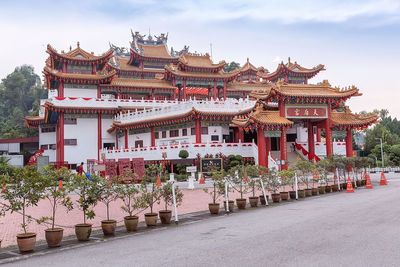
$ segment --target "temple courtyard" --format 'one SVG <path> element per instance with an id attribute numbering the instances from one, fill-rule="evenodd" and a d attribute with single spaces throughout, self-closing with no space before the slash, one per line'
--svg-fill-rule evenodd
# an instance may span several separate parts
<path id="1" fill-rule="evenodd" d="M 179 226 L 158 227 L 148 231 L 140 231 L 136 234 L 124 235 L 106 239 L 98 238 L 94 241 L 67 246 L 51 250 L 38 250 L 34 253 L 1 260 L 0 263 L 14 260 L 8 265 L 23 266 L 105 266 L 240 266 L 246 265 L 260 266 L 397 266 L 400 256 L 396 251 L 400 244 L 400 228 L 398 224 L 400 217 L 400 196 L 397 192 L 400 188 L 400 174 L 388 173 L 388 186 L 379 186 L 379 174 L 372 174 L 373 189 L 358 189 L 353 193 L 338 192 L 312 197 L 297 201 L 284 202 L 273 206 L 248 209 L 228 215 L 211 216 L 207 214 L 208 195 L 201 190 L 185 190 L 185 203 L 179 210 L 181 214 L 186 213 Z M 12 242 L 7 236 L 14 237 L 19 230 L 19 224 L 11 217 L 2 218 L 2 233 L 7 233 L 2 242 Z M 79 214 L 71 214 L 59 220 L 65 225 L 73 226 L 79 218 Z M 113 217 L 120 220 L 118 209 L 114 209 Z M 100 206 L 97 211 L 100 216 L 102 211 Z M 41 229 L 32 229 L 39 233 Z"/>

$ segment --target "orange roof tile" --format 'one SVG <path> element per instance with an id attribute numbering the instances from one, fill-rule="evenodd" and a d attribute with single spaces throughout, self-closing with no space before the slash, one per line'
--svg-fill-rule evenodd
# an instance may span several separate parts
<path id="1" fill-rule="evenodd" d="M 292 126 L 293 122 L 283 117 L 281 117 L 279 111 L 275 110 L 265 110 L 263 109 L 263 105 L 259 103 L 254 109 L 254 111 L 243 117 L 244 116 L 238 116 L 233 119 L 232 122 L 234 124 L 241 127 L 246 127 L 255 123 L 266 125 Z"/>
<path id="2" fill-rule="evenodd" d="M 226 65 L 226 62 L 224 61 L 219 62 L 218 64 L 214 64 L 211 59 L 209 54 L 207 53 L 204 55 L 194 55 L 186 52 L 179 58 L 179 62 L 185 66 L 201 68 L 221 68 Z"/>
<path id="3" fill-rule="evenodd" d="M 378 115 L 374 113 L 368 114 L 366 116 L 362 116 L 358 114 L 353 114 L 348 107 L 345 107 L 345 108 L 344 112 L 340 112 L 336 110 L 332 111 L 331 115 L 331 119 L 333 126 L 337 126 L 346 128 L 346 126 L 361 127 L 366 127 L 374 123 L 378 120 Z"/>
<path id="4" fill-rule="evenodd" d="M 292 64 L 289 59 L 289 61 L 286 65 L 282 62 L 280 63 L 275 71 L 271 73 L 265 73 L 259 72 L 259 76 L 267 80 L 278 78 L 278 76 L 282 74 L 283 73 L 304 74 L 309 78 L 313 77 L 314 76 L 320 71 L 325 70 L 324 65 L 319 65 L 315 67 L 310 69 L 300 66 L 297 62 L 293 63 Z"/>
<path id="5" fill-rule="evenodd" d="M 227 91 L 240 91 L 251 92 L 256 91 L 261 89 L 262 90 L 264 89 L 269 90 L 269 89 L 266 83 L 262 83 L 240 82 L 235 81 L 227 85 Z"/>
<path id="6" fill-rule="evenodd" d="M 87 52 L 81 48 L 80 49 L 79 41 L 76 48 L 67 52 L 62 52 L 60 53 L 50 45 L 48 44 L 47 48 L 47 52 L 51 55 L 54 54 L 62 58 L 78 61 L 93 61 L 106 60 L 112 56 L 113 52 L 111 49 L 99 56 L 96 56 L 92 53 Z"/>
<path id="7" fill-rule="evenodd" d="M 250 70 L 256 72 L 260 71 L 254 66 L 254 65 L 249 62 L 249 58 L 248 57 L 246 62 L 240 69 L 241 72 L 245 72 Z"/>
<path id="8" fill-rule="evenodd" d="M 119 63 L 119 68 L 118 68 L 113 65 L 109 63 L 110 66 L 115 69 L 123 71 L 142 72 L 163 73 L 166 71 L 163 69 L 148 69 L 144 68 L 143 70 L 140 68 L 129 64 L 130 59 L 115 57 L 118 61 Z"/>
<path id="9" fill-rule="evenodd" d="M 214 73 L 194 72 L 187 72 L 179 70 L 175 65 L 170 64 L 165 66 L 165 70 L 177 76 L 191 77 L 195 77 L 217 79 L 228 78 L 232 78 L 236 77 L 239 73 L 239 69 L 234 70 L 230 72 L 225 72 L 221 71 Z"/>
<path id="10" fill-rule="evenodd" d="M 111 87 L 118 86 L 116 87 L 120 87 L 151 88 L 174 89 L 177 87 L 172 86 L 169 82 L 165 80 L 151 79 L 138 79 L 118 78 L 114 78 L 111 82 L 110 84 L 107 84 L 103 86 Z"/>
<path id="11" fill-rule="evenodd" d="M 95 80 L 102 80 L 107 79 L 112 77 L 117 73 L 114 71 L 112 71 L 104 75 L 100 74 L 87 74 L 69 73 L 65 73 L 54 70 L 46 66 L 44 69 L 44 74 L 47 75 L 53 76 L 61 79 L 65 79 L 69 80 L 74 79 Z"/>

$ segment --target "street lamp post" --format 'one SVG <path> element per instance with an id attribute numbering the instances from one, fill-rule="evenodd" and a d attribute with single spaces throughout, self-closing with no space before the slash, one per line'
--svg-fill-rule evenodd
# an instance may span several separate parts
<path id="1" fill-rule="evenodd" d="M 375 138 L 380 140 L 381 154 L 382 164 L 382 168 L 384 168 L 384 162 L 383 147 L 382 138 Z"/>

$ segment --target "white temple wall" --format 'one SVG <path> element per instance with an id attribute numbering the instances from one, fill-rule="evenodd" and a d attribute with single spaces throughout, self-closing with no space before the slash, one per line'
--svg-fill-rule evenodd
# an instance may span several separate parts
<path id="1" fill-rule="evenodd" d="M 90 89 L 72 88 L 64 88 L 64 96 L 67 97 L 82 97 L 93 98 L 97 98 L 97 89 Z"/>
<path id="2" fill-rule="evenodd" d="M 98 135 L 97 122 L 97 118 L 93 117 L 94 118 L 77 118 L 77 124 L 66 124 L 64 127 L 64 139 L 77 139 L 77 145 L 69 145 L 65 144 L 64 149 L 64 158 L 68 163 L 73 164 L 78 164 L 81 162 L 86 162 L 87 159 L 97 159 L 97 141 Z"/>
<path id="3" fill-rule="evenodd" d="M 116 141 L 115 138 L 115 132 L 113 135 L 108 133 L 108 131 L 106 130 L 110 129 L 111 126 L 113 122 L 113 120 L 111 116 L 108 117 L 107 115 L 102 115 L 102 144 L 107 143 L 114 143 L 114 145 Z M 103 145 L 102 146 L 103 148 Z"/>
<path id="4" fill-rule="evenodd" d="M 307 128 L 301 127 L 297 127 L 297 142 L 308 142 L 308 133 Z"/>
<path id="5" fill-rule="evenodd" d="M 51 149 L 50 150 L 50 145 L 53 145 L 52 148 L 56 145 L 56 132 L 42 133 L 42 130 L 43 126 L 40 126 L 39 129 L 39 150 L 42 146 L 43 145 L 47 145 L 47 148 L 49 149 L 44 150 L 43 156 L 49 156 L 49 161 L 51 162 L 55 162 L 56 160 L 56 149 Z"/>

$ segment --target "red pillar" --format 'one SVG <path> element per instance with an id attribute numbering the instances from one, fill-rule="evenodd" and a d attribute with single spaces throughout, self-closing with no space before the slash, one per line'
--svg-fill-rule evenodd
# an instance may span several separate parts
<path id="1" fill-rule="evenodd" d="M 326 149 L 327 157 L 331 156 L 333 153 L 332 133 L 331 131 L 330 124 L 330 120 L 329 118 L 325 120 L 326 145 Z"/>
<path id="2" fill-rule="evenodd" d="M 196 143 L 201 143 L 201 120 L 200 118 L 196 118 L 195 121 L 195 127 L 196 139 Z"/>
<path id="3" fill-rule="evenodd" d="M 154 89 L 151 89 L 151 98 L 153 101 L 154 97 Z"/>
<path id="4" fill-rule="evenodd" d="M 183 100 L 186 100 L 186 80 L 183 80 L 183 97 L 182 95 Z"/>
<path id="5" fill-rule="evenodd" d="M 63 81 L 59 81 L 58 96 L 59 97 L 64 97 L 64 85 Z"/>
<path id="6" fill-rule="evenodd" d="M 213 95 L 213 99 L 216 100 L 217 98 L 217 93 L 218 95 L 217 91 L 216 80 L 214 80 Z"/>
<path id="7" fill-rule="evenodd" d="M 102 114 L 98 113 L 98 130 L 97 128 L 98 132 L 98 159 L 100 162 L 100 151 L 102 148 L 102 126 L 101 115 Z"/>
<path id="8" fill-rule="evenodd" d="M 63 73 L 67 73 L 67 62 L 64 61 L 62 67 L 62 71 Z"/>
<path id="9" fill-rule="evenodd" d="M 154 127 L 151 127 L 151 146 L 153 146 L 154 148 L 155 144 L 155 136 Z"/>
<path id="10" fill-rule="evenodd" d="M 270 164 L 268 164 L 269 162 L 268 161 L 269 157 L 268 157 L 270 153 L 271 149 L 271 138 L 269 137 L 265 137 L 266 149 L 266 167 L 270 167 L 268 165 Z"/>
<path id="11" fill-rule="evenodd" d="M 289 79 L 288 75 L 285 75 L 285 82 L 288 83 L 289 83 Z"/>
<path id="12" fill-rule="evenodd" d="M 287 146 L 286 133 L 286 129 L 284 128 L 282 128 L 281 133 L 280 144 L 281 160 L 284 160 L 284 165 L 281 166 L 282 171 L 283 170 L 287 170 Z"/>
<path id="13" fill-rule="evenodd" d="M 118 136 L 116 131 L 116 146 L 115 144 L 116 149 L 119 149 Z"/>
<path id="14" fill-rule="evenodd" d="M 58 131 L 57 153 L 57 160 L 56 158 L 57 163 L 62 164 L 64 163 L 64 114 L 63 112 L 59 112 Z"/>
<path id="15" fill-rule="evenodd" d="M 258 158 L 258 164 L 261 166 L 267 167 L 268 163 L 267 163 L 266 144 L 264 134 L 264 130 L 260 127 L 261 128 L 257 128 L 257 132 Z"/>
<path id="16" fill-rule="evenodd" d="M 96 74 L 97 70 L 96 68 L 96 64 L 94 62 L 92 65 L 92 74 Z"/>
<path id="17" fill-rule="evenodd" d="M 240 128 L 237 127 L 233 128 L 233 134 L 234 138 L 233 142 L 236 143 L 240 142 L 239 141 L 239 129 Z"/>
<path id="18" fill-rule="evenodd" d="M 308 149 L 309 155 L 308 153 L 308 158 L 310 161 L 314 158 L 315 152 L 315 143 L 314 138 L 313 125 L 310 120 L 307 124 L 308 132 Z"/>
<path id="19" fill-rule="evenodd" d="M 283 100 L 280 99 L 278 103 L 278 107 L 280 114 L 281 117 L 285 117 L 285 102 L 284 104 Z"/>
<path id="20" fill-rule="evenodd" d="M 99 84 L 97 87 L 97 98 L 101 98 L 101 90 Z"/>
<path id="21" fill-rule="evenodd" d="M 238 138 L 241 143 L 245 142 L 244 141 L 244 132 L 243 128 L 239 127 L 238 130 Z"/>
<path id="22" fill-rule="evenodd" d="M 317 125 L 316 131 L 317 135 L 316 133 L 316 138 L 317 140 L 315 141 L 320 142 L 321 142 L 321 127 L 320 129 Z"/>
<path id="23" fill-rule="evenodd" d="M 224 80 L 223 91 L 223 97 L 224 101 L 225 101 L 227 97 L 226 90 L 226 83 Z"/>
<path id="24" fill-rule="evenodd" d="M 352 131 L 350 127 L 348 130 L 347 128 L 346 143 L 346 157 L 353 157 L 352 142 Z"/>
<path id="25" fill-rule="evenodd" d="M 129 145 L 128 144 L 128 131 L 126 128 L 124 132 L 125 132 L 125 149 L 128 149 Z"/>

